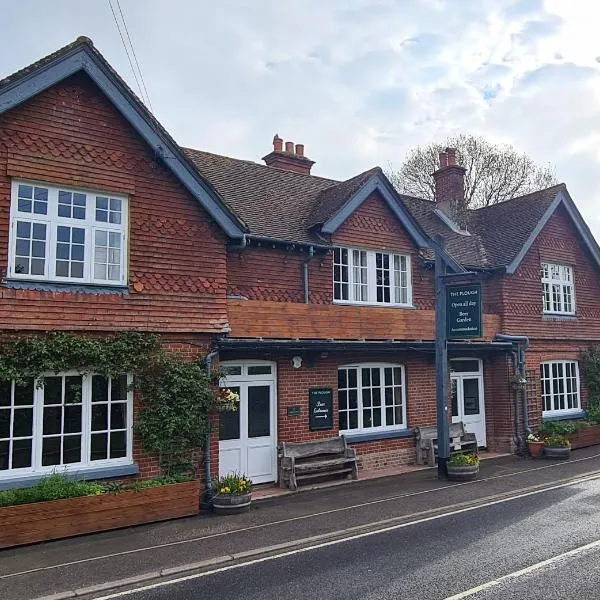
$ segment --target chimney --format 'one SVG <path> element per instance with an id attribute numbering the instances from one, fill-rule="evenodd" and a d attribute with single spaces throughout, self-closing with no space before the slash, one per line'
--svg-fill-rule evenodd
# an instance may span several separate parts
<path id="1" fill-rule="evenodd" d="M 463 229 L 466 229 L 467 223 L 467 210 L 464 189 L 464 177 L 466 172 L 465 168 L 457 164 L 456 152 L 456 148 L 447 148 L 439 154 L 440 166 L 438 170 L 432 174 L 435 182 L 435 198 L 438 208 L 442 211 Z"/>
<path id="2" fill-rule="evenodd" d="M 273 151 L 262 158 L 267 166 L 271 167 L 303 174 L 309 175 L 314 162 L 304 155 L 304 144 L 295 144 L 290 141 L 285 142 L 285 150 L 283 150 L 284 143 L 282 139 L 276 134 L 273 139 Z"/>

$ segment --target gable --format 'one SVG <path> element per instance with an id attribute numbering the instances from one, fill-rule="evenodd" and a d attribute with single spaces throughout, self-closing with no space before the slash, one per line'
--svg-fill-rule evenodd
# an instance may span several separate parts
<path id="1" fill-rule="evenodd" d="M 243 237 L 243 226 L 188 161 L 183 152 L 99 53 L 93 47 L 88 38 L 79 38 L 75 43 L 59 51 L 6 80 L 0 86 L 0 115 L 12 109 L 78 72 L 86 73 L 145 142 L 151 147 L 155 154 L 171 171 L 230 237 L 237 238 Z"/>

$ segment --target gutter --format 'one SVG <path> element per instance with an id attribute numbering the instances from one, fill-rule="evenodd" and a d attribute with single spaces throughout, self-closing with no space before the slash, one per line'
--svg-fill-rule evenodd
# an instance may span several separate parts
<path id="1" fill-rule="evenodd" d="M 526 364 L 525 353 L 530 344 L 530 339 L 526 336 L 513 335 L 498 333 L 494 338 L 499 341 L 514 343 L 515 348 L 512 353 L 513 357 L 515 373 L 524 378 L 526 374 Z M 517 390 L 515 390 L 515 413 L 514 417 L 515 431 L 515 441 L 517 445 L 517 449 L 520 451 L 524 450 L 525 442 L 519 431 L 518 412 L 518 407 L 519 403 Z M 532 433 L 529 422 L 528 404 L 527 389 L 524 387 L 522 397 L 523 425 L 525 433 L 525 437 Z"/>

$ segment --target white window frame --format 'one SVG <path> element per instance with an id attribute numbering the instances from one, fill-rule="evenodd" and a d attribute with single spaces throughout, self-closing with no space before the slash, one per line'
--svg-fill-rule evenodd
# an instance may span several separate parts
<path id="1" fill-rule="evenodd" d="M 542 416 L 547 417 L 565 415 L 581 412 L 581 392 L 579 370 L 579 365 L 577 361 L 573 360 L 555 360 L 553 361 L 545 361 L 540 363 L 540 377 L 542 409 Z M 566 365 L 571 365 L 575 376 L 575 390 L 567 391 L 567 381 L 574 378 L 567 376 L 567 369 Z M 554 378 L 552 370 L 554 365 L 561 365 L 562 374 L 558 378 Z M 568 394 L 574 397 L 576 406 L 567 409 Z M 564 400 L 565 408 L 556 408 L 559 403 L 559 396 L 564 395 Z M 551 409 L 547 411 L 546 406 L 547 398 L 550 401 Z M 545 394 L 545 382 L 548 381 L 549 393 Z M 543 372 L 547 369 L 549 377 Z M 562 391 L 559 389 L 562 384 Z"/>
<path id="2" fill-rule="evenodd" d="M 11 195 L 9 245 L 7 277 L 12 279 L 95 285 L 117 286 L 126 285 L 127 281 L 128 247 L 128 198 L 122 195 L 101 191 L 52 185 L 48 183 L 17 179 L 12 179 Z M 17 221 L 42 224 L 46 226 L 46 240 L 45 269 L 43 275 L 38 275 L 18 273 L 15 268 L 17 228 Z M 83 277 L 60 276 L 56 274 L 56 260 L 57 230 L 58 226 L 81 228 L 85 230 L 84 259 Z M 98 279 L 94 277 L 95 251 L 95 235 L 97 230 L 121 234 L 120 279 Z M 37 214 L 18 211 L 18 185 L 34 186 L 48 189 L 48 199 L 47 214 Z M 86 218 L 82 219 L 62 217 L 58 217 L 58 199 L 60 191 L 81 193 L 86 195 Z M 114 199 L 121 201 L 121 224 L 96 221 L 96 201 L 97 197 Z"/>
<path id="3" fill-rule="evenodd" d="M 411 258 L 409 254 L 396 253 L 383 250 L 371 250 L 354 247 L 336 246 L 334 250 L 332 280 L 333 303 L 337 304 L 370 305 L 400 307 L 413 307 L 412 288 L 412 273 Z M 339 265 L 335 259 L 335 251 L 347 250 L 348 256 L 348 281 L 343 283 L 348 285 L 348 299 L 336 298 L 335 286 L 338 282 L 335 278 L 335 266 Z M 390 302 L 377 301 L 377 257 L 378 253 L 388 257 L 390 280 Z M 402 273 L 406 273 L 406 302 L 395 302 L 396 287 L 402 290 L 401 280 Z M 367 300 L 356 299 L 358 286 L 366 287 Z M 396 258 L 399 262 L 405 261 L 407 271 L 398 271 L 394 268 Z M 357 256 L 366 256 L 366 267 L 355 262 Z M 363 280 L 366 269 L 366 282 Z"/>
<path id="4" fill-rule="evenodd" d="M 41 377 L 60 376 L 82 376 L 82 421 L 81 444 L 81 461 L 76 463 L 42 466 L 43 419 L 44 403 L 44 390 L 39 384 L 39 379 L 34 380 L 33 405 L 32 465 L 28 467 L 0 470 L 0 479 L 10 479 L 26 475 L 46 474 L 56 472 L 82 472 L 110 467 L 133 464 L 133 406 L 132 375 L 127 375 L 128 389 L 127 393 L 126 456 L 112 459 L 108 458 L 103 460 L 91 460 L 91 436 L 93 432 L 91 428 L 92 408 L 92 378 L 95 373 L 89 373 L 83 374 L 77 371 L 68 371 L 59 373 L 46 373 Z M 108 409 L 110 413 L 110 401 Z"/>
<path id="5" fill-rule="evenodd" d="M 339 429 L 339 434 L 350 434 L 372 433 L 390 431 L 400 431 L 408 429 L 407 422 L 406 381 L 405 368 L 404 364 L 392 363 L 367 362 L 363 363 L 338 365 L 338 371 L 345 369 L 357 369 L 357 388 L 358 428 Z M 381 398 L 382 424 L 385 422 L 386 415 L 385 394 L 384 390 L 385 386 L 384 373 L 384 368 L 400 368 L 401 372 L 402 408 L 402 424 L 383 425 L 374 427 L 364 427 L 363 416 L 363 393 L 364 389 L 373 389 L 373 386 L 364 387 L 362 381 L 362 368 L 374 369 L 372 368 L 379 368 L 380 372 L 380 386 L 379 386 Z M 339 401 L 339 382 L 338 385 L 338 423 L 340 410 Z"/>
<path id="6" fill-rule="evenodd" d="M 572 267 L 567 265 L 552 263 L 541 263 L 542 299 L 544 314 L 575 315 L 575 291 L 573 271 Z M 568 309 L 566 300 L 568 295 L 570 298 L 570 310 Z M 556 290 L 557 295 L 556 302 L 554 296 Z"/>

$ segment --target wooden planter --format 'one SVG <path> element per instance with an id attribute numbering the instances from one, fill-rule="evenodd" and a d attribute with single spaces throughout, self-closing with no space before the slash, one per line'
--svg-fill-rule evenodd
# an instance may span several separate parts
<path id="1" fill-rule="evenodd" d="M 476 479 L 479 472 L 479 465 L 462 465 L 458 466 L 448 465 L 448 479 L 454 481 L 468 481 Z"/>
<path id="2" fill-rule="evenodd" d="M 115 494 L 105 494 L 97 496 L 88 496 L 0 508 L 0 548 L 4 548 L 37 542 L 97 532 L 198 514 L 200 495 L 200 482 L 193 481 L 145 489 L 138 492 L 131 491 Z"/>
<path id="3" fill-rule="evenodd" d="M 251 494 L 242 494 L 236 495 L 218 494 L 213 497 L 213 509 L 215 513 L 224 515 L 231 514 L 240 514 L 248 511 L 251 503 Z"/>
<path id="4" fill-rule="evenodd" d="M 575 433 L 568 436 L 572 449 L 582 448 L 594 445 L 600 444 L 600 424 L 593 424 L 585 427 Z"/>

